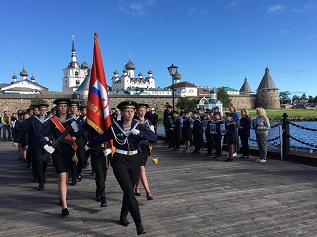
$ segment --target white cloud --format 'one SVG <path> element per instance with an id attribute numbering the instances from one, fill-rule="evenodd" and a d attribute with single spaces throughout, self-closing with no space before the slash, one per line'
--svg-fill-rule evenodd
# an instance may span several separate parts
<path id="1" fill-rule="evenodd" d="M 188 15 L 190 16 L 194 14 L 196 10 L 194 7 L 191 7 L 188 11 Z"/>
<path id="2" fill-rule="evenodd" d="M 240 0 L 234 0 L 231 2 L 230 3 L 228 6 L 231 10 L 235 10 L 239 5 L 240 4 Z"/>
<path id="3" fill-rule="evenodd" d="M 125 12 L 133 17 L 138 17 L 146 15 L 150 7 L 154 6 L 156 4 L 156 0 L 151 0 L 135 1 L 128 4 L 125 0 L 118 0 L 117 3 L 118 9 L 121 11 Z"/>
<path id="4" fill-rule="evenodd" d="M 300 13 L 311 10 L 317 10 L 317 3 L 309 3 L 311 4 L 307 4 L 300 8 L 296 8 L 290 10 L 293 12 Z"/>
<path id="5" fill-rule="evenodd" d="M 269 7 L 268 12 L 268 13 L 272 13 L 281 12 L 285 10 L 287 8 L 281 4 L 275 4 L 277 5 L 273 5 Z"/>

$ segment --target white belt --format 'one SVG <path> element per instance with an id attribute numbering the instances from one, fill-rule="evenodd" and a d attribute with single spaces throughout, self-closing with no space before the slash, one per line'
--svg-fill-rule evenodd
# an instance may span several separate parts
<path id="1" fill-rule="evenodd" d="M 120 154 L 129 155 L 129 156 L 134 155 L 138 153 L 138 150 L 130 151 L 123 150 L 119 149 L 116 149 L 115 152 Z"/>

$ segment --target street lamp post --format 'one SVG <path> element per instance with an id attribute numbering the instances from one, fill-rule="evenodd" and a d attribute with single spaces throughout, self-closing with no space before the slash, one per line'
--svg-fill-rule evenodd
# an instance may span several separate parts
<path id="1" fill-rule="evenodd" d="M 167 68 L 169 72 L 172 77 L 172 100 L 173 112 L 174 110 L 174 77 L 177 71 L 178 67 L 172 64 L 172 65 Z"/>

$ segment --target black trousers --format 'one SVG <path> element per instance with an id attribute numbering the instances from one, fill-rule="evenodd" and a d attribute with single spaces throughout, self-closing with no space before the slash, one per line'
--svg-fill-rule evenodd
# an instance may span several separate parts
<path id="1" fill-rule="evenodd" d="M 42 147 L 40 143 L 41 142 L 36 142 L 34 147 L 35 149 L 34 161 L 36 162 L 37 175 L 39 184 L 44 185 L 45 179 L 45 174 L 49 161 L 49 156 Z"/>
<path id="2" fill-rule="evenodd" d="M 124 193 L 123 196 L 121 212 L 121 216 L 127 216 L 129 211 L 137 227 L 141 224 L 141 219 L 138 202 L 135 196 L 134 188 L 140 172 L 141 158 L 139 154 L 133 155 L 131 156 L 115 153 L 113 157 L 111 162 L 113 169 L 114 174 L 120 186 Z"/>
<path id="3" fill-rule="evenodd" d="M 208 148 L 207 154 L 210 155 L 212 154 L 212 152 L 214 145 L 214 141 L 213 134 L 212 134 L 208 131 L 206 131 L 205 134 L 206 139 L 207 143 L 207 150 Z"/>
<path id="4" fill-rule="evenodd" d="M 243 156 L 249 156 L 249 147 L 248 140 L 249 136 L 244 134 L 241 134 L 240 137 L 242 147 L 241 148 Z"/>
<path id="5" fill-rule="evenodd" d="M 27 158 L 27 164 L 32 164 L 32 173 L 34 178 L 38 178 L 39 174 L 38 173 L 38 164 L 36 156 L 36 150 L 35 143 L 33 142 L 29 142 L 28 147 L 26 158 Z"/>
<path id="6" fill-rule="evenodd" d="M 166 141 L 169 147 L 171 147 L 172 146 L 171 139 L 173 139 L 172 136 L 172 129 L 171 131 L 170 127 L 165 127 L 166 139 Z"/>
<path id="7" fill-rule="evenodd" d="M 192 132 L 193 136 L 195 149 L 195 151 L 200 151 L 201 147 L 202 149 L 203 141 L 203 131 L 201 130 L 194 130 L 194 128 Z"/>
<path id="8" fill-rule="evenodd" d="M 174 130 L 172 130 L 171 142 L 171 146 L 176 148 L 177 149 L 181 148 L 180 147 L 180 128 L 174 128 Z"/>
<path id="9" fill-rule="evenodd" d="M 91 163 L 92 167 L 95 172 L 96 193 L 96 197 L 100 196 L 101 199 L 106 198 L 105 189 L 105 180 L 107 175 L 106 160 L 103 153 L 103 149 L 102 147 L 94 146 L 96 147 L 92 147 L 90 152 L 91 156 Z"/>
<path id="10" fill-rule="evenodd" d="M 215 134 L 213 134 L 214 142 L 216 153 L 217 156 L 221 156 L 222 152 L 221 146 L 222 134 L 219 132 Z"/>
<path id="11" fill-rule="evenodd" d="M 82 137 L 76 139 L 76 143 L 78 147 L 76 151 L 76 155 L 78 160 L 77 161 L 77 175 L 81 174 L 86 157 L 85 156 L 85 151 L 84 147 L 85 147 L 84 141 Z"/>

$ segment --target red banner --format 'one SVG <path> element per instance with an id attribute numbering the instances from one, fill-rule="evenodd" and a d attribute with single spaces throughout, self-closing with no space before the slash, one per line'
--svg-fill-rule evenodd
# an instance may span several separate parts
<path id="1" fill-rule="evenodd" d="M 87 108 L 87 117 L 86 122 L 92 127 L 100 134 L 104 133 L 111 125 L 111 120 L 109 106 L 108 93 L 108 89 L 101 55 L 100 50 L 98 38 L 98 34 L 95 32 L 94 39 L 94 48 L 92 69 L 91 73 L 89 91 L 88 95 Z M 112 139 L 109 143 L 110 147 L 112 147 Z"/>

